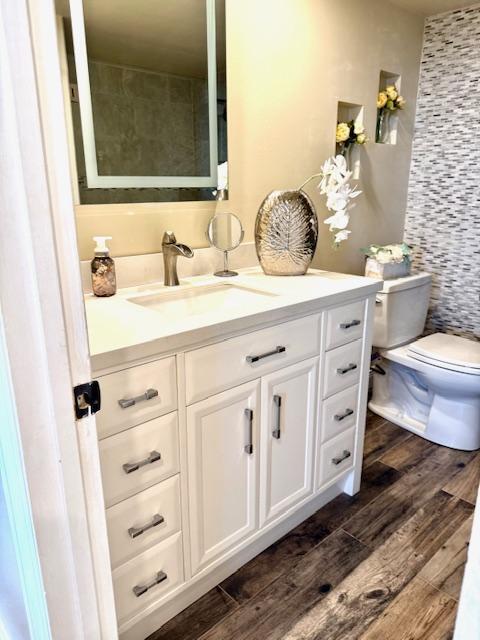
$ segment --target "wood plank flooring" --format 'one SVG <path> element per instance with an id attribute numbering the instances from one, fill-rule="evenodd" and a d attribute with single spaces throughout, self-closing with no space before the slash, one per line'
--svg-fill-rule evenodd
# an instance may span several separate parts
<path id="1" fill-rule="evenodd" d="M 341 495 L 316 513 L 150 636 L 149 640 L 451 640 L 480 475 L 480 453 L 459 452 L 432 444 L 376 416 L 368 414 L 365 443 L 363 480 L 360 492 L 354 497 Z"/>

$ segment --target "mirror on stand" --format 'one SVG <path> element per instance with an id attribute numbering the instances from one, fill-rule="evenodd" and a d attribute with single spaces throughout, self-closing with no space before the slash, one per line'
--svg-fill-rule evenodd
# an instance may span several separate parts
<path id="1" fill-rule="evenodd" d="M 220 277 L 229 277 L 238 275 L 238 273 L 229 269 L 228 264 L 228 252 L 237 248 L 242 242 L 244 235 L 244 231 L 241 222 L 238 217 L 230 213 L 219 213 L 212 218 L 209 223 L 206 234 L 210 245 L 223 252 L 224 256 L 224 266 L 223 270 L 217 271 L 214 275 Z"/>

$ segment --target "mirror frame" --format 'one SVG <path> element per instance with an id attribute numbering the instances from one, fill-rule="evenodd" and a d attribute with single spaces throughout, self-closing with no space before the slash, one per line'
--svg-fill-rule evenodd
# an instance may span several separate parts
<path id="1" fill-rule="evenodd" d="M 240 219 L 237 215 L 230 212 L 219 212 L 212 216 L 209 221 L 207 227 L 205 234 L 210 246 L 222 252 L 229 252 L 233 251 L 239 247 L 244 240 L 245 232 L 242 223 Z M 227 249 L 220 248 L 214 243 L 210 236 L 210 231 L 213 227 L 215 220 L 223 216 L 230 216 L 237 220 L 239 224 L 240 228 L 240 235 L 238 243 L 234 245 Z"/>
<path id="2" fill-rule="evenodd" d="M 79 98 L 80 113 L 87 181 L 87 188 L 141 188 L 150 187 L 173 188 L 217 188 L 218 183 L 217 174 L 218 166 L 217 103 L 216 27 L 215 22 L 215 0 L 206 0 L 207 44 L 207 66 L 209 121 L 210 176 L 106 176 L 98 174 L 98 169 L 88 62 L 83 4 L 83 0 L 69 0 L 71 16 L 73 41 Z"/>

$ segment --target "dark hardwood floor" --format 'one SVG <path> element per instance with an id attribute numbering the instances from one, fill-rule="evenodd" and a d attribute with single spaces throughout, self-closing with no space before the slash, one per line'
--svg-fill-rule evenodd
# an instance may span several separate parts
<path id="1" fill-rule="evenodd" d="M 444 640 L 451 639 L 472 521 L 473 508 L 480 477 L 480 453 L 459 452 L 432 444 L 369 413 L 365 443 L 362 489 L 355 497 L 339 496 L 150 636 L 148 640 Z"/>

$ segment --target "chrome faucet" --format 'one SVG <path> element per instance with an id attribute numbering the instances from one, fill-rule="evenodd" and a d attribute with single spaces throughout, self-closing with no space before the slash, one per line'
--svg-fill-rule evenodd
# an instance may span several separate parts
<path id="1" fill-rule="evenodd" d="M 190 247 L 180 243 L 177 243 L 175 235 L 173 231 L 166 231 L 163 236 L 162 243 L 164 266 L 164 286 L 174 286 L 179 285 L 177 270 L 177 259 L 179 255 L 189 258 L 193 258 L 194 254 Z"/>

